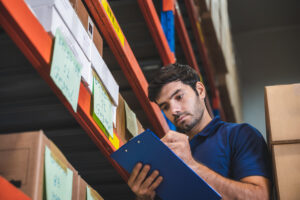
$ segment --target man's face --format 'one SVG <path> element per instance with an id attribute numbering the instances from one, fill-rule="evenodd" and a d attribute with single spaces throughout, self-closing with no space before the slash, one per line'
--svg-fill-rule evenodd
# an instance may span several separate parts
<path id="1" fill-rule="evenodd" d="M 159 106 L 164 112 L 169 120 L 177 127 L 182 131 L 186 133 L 193 129 L 196 125 L 200 123 L 205 109 L 204 100 L 203 102 L 204 96 L 204 89 L 202 84 L 197 83 L 196 88 L 198 92 L 199 97 L 195 92 L 190 86 L 185 84 L 180 81 L 174 81 L 176 82 L 171 82 L 165 85 L 162 89 L 156 101 Z"/>

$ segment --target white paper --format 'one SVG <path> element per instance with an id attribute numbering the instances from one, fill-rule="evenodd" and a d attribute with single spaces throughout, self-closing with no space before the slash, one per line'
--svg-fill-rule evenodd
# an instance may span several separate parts
<path id="1" fill-rule="evenodd" d="M 55 7 L 47 5 L 45 6 L 41 6 L 33 8 L 33 9 L 36 14 L 38 19 L 46 31 L 51 33 L 54 38 L 54 36 L 57 28 L 59 28 L 64 36 L 66 40 L 72 51 L 77 58 L 82 67 L 82 79 L 88 87 L 92 82 L 92 72 L 91 64 L 86 57 L 71 33 L 58 13 Z"/>
<path id="2" fill-rule="evenodd" d="M 113 125 L 115 129 L 116 127 L 116 118 L 117 110 L 117 106 L 112 105 L 113 113 Z"/>

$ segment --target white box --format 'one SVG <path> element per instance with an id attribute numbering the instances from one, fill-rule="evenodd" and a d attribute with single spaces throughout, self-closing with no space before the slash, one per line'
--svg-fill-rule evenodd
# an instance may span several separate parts
<path id="1" fill-rule="evenodd" d="M 80 64 L 81 64 L 82 68 L 82 78 L 84 82 L 87 86 L 91 83 L 92 79 L 91 73 L 91 64 L 86 57 L 76 41 L 70 31 L 66 26 L 60 15 L 58 13 L 55 7 L 50 5 L 44 5 L 46 6 L 41 6 L 33 8 L 33 10 L 35 13 L 38 19 L 47 32 L 51 33 L 52 36 L 55 37 L 55 34 L 58 27 L 64 36 L 69 46 Z"/>
<path id="2" fill-rule="evenodd" d="M 219 43 L 220 43 L 221 36 L 220 23 L 220 1 L 218 0 L 212 0 L 211 3 L 211 15 L 213 23 L 216 33 L 217 38 Z"/>
<path id="3" fill-rule="evenodd" d="M 33 8 L 33 10 L 38 7 L 51 6 L 55 7 L 57 11 L 68 28 L 83 51 L 88 60 L 90 61 L 91 57 L 91 45 L 92 41 L 82 24 L 76 13 L 68 0 L 26 0 L 26 3 Z"/>
<path id="4" fill-rule="evenodd" d="M 208 10 L 212 9 L 211 8 L 211 0 L 205 0 L 206 5 Z"/>
<path id="5" fill-rule="evenodd" d="M 92 66 L 95 70 L 103 84 L 112 100 L 114 105 L 117 106 L 118 104 L 119 91 L 119 87 L 117 83 L 111 73 L 106 64 L 100 55 L 95 45 L 92 42 L 91 55 L 91 60 Z"/>

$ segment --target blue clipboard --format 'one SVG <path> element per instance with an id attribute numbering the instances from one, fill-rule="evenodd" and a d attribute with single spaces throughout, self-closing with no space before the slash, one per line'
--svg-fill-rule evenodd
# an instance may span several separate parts
<path id="1" fill-rule="evenodd" d="M 197 200 L 201 199 L 206 200 L 218 200 L 222 197 L 199 176 L 176 155 L 150 130 L 146 130 L 146 131 L 133 138 L 110 156 L 120 164 L 124 169 L 130 173 L 136 164 L 139 162 L 150 165 L 151 169 L 148 175 L 150 175 L 154 170 L 158 170 L 160 174 L 163 178 L 162 182 L 156 190 L 157 195 L 164 200 Z"/>

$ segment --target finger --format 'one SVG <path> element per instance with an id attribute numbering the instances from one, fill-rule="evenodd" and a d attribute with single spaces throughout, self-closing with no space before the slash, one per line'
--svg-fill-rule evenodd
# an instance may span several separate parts
<path id="1" fill-rule="evenodd" d="M 141 184 L 145 179 L 150 169 L 150 166 L 149 165 L 145 165 L 139 174 L 135 181 L 135 184 L 138 186 L 142 185 Z"/>
<path id="2" fill-rule="evenodd" d="M 134 169 L 133 169 L 131 174 L 128 180 L 128 185 L 131 187 L 136 179 L 136 178 L 140 171 L 142 167 L 142 165 L 143 164 L 139 163 L 135 165 Z"/>
<path id="3" fill-rule="evenodd" d="M 152 184 L 155 179 L 159 174 L 160 173 L 156 170 L 154 170 L 150 176 L 144 181 L 141 187 L 143 188 L 147 188 Z"/>
<path id="4" fill-rule="evenodd" d="M 175 142 L 183 140 L 187 138 L 187 136 L 181 133 L 180 133 L 173 131 L 169 131 L 161 140 L 161 141 L 166 142 Z"/>
<path id="5" fill-rule="evenodd" d="M 172 136 L 172 132 L 168 132 L 161 140 L 163 142 L 170 142 L 174 141 L 174 138 Z"/>
<path id="6" fill-rule="evenodd" d="M 150 190 L 154 190 L 160 185 L 163 180 L 163 177 L 161 176 L 159 176 L 152 184 L 149 188 Z"/>
<path id="7" fill-rule="evenodd" d="M 163 143 L 170 148 L 172 150 L 173 150 L 177 149 L 181 147 L 181 143 L 179 142 L 171 142 L 173 143 L 168 142 L 167 143 Z"/>
<path id="8" fill-rule="evenodd" d="M 156 194 L 155 190 L 154 192 L 153 190 L 151 194 L 151 199 L 154 199 Z"/>

